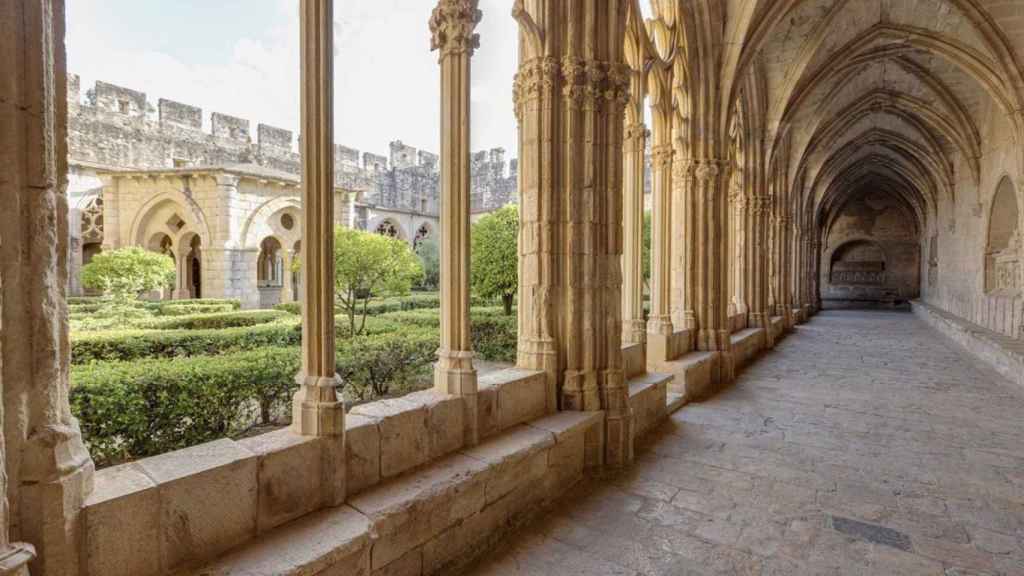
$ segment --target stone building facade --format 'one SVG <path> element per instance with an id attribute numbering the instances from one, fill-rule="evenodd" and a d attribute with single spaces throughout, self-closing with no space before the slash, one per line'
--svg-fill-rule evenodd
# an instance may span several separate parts
<path id="1" fill-rule="evenodd" d="M 78 76 L 68 75 L 70 228 L 72 232 L 72 294 L 83 294 L 77 270 L 101 250 L 138 245 L 173 255 L 178 265 L 178 281 L 162 293 L 164 298 L 238 298 L 249 308 L 294 300 L 298 282 L 289 265 L 301 245 L 300 159 L 292 131 L 257 123 L 253 140 L 250 121 L 217 112 L 211 114 L 206 128 L 201 108 L 164 99 L 151 102 L 144 93 L 100 81 L 83 94 Z M 337 224 L 389 234 L 414 244 L 438 231 L 439 179 L 437 155 L 394 140 L 386 156 L 334 145 Z M 507 162 L 502 148 L 472 154 L 473 214 L 481 215 L 516 201 L 517 161 Z"/>

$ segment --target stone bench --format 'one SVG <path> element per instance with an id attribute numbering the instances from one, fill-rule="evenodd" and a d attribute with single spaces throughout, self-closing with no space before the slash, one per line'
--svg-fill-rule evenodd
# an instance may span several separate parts
<path id="1" fill-rule="evenodd" d="M 599 465 L 603 449 L 603 412 L 561 412 L 505 431 L 475 447 L 455 452 L 421 469 L 373 487 L 338 508 L 322 510 L 260 536 L 192 574 L 204 576 L 264 576 L 371 575 L 398 574 L 410 576 L 448 573 L 531 517 L 581 479 L 587 467 Z"/>
<path id="2" fill-rule="evenodd" d="M 667 415 L 668 387 L 673 378 L 671 375 L 656 373 L 645 373 L 628 379 L 629 393 L 629 404 L 634 416 L 634 430 L 637 437 L 641 436 L 659 423 Z"/>
<path id="3" fill-rule="evenodd" d="M 914 315 L 922 320 L 987 364 L 1012 382 L 1024 387 L 1024 340 L 1015 339 L 972 323 L 921 301 L 912 301 L 911 305 Z"/>
<path id="4" fill-rule="evenodd" d="M 733 357 L 734 369 L 737 372 L 744 367 L 750 364 L 765 347 L 764 329 L 758 328 L 750 328 L 736 332 L 731 335 L 731 340 Z"/>

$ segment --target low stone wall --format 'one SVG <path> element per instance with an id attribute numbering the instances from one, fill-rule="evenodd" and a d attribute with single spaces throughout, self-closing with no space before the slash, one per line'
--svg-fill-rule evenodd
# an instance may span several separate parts
<path id="1" fill-rule="evenodd" d="M 947 312 L 920 301 L 914 301 L 910 304 L 915 315 L 941 333 L 954 341 L 1007 378 L 1020 386 L 1024 386 L 1024 340 L 1011 338 L 967 321 Z"/>

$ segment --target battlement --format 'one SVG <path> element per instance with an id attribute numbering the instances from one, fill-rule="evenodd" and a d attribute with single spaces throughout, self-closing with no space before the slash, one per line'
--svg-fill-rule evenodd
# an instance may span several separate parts
<path id="1" fill-rule="evenodd" d="M 161 169 L 180 166 L 210 166 L 240 164 L 254 164 L 299 175 L 302 160 L 294 146 L 302 140 L 293 131 L 256 122 L 254 143 L 250 120 L 217 111 L 210 113 L 207 125 L 202 107 L 163 98 L 157 99 L 154 107 L 144 92 L 99 80 L 83 94 L 80 76 L 68 74 L 69 124 L 69 148 L 71 161 L 124 169 Z M 337 144 L 333 147 L 337 185 L 365 194 L 370 200 L 386 206 L 405 207 L 416 210 L 435 205 L 439 190 L 439 155 L 393 140 L 386 156 Z M 507 174 L 504 148 L 496 148 L 472 154 L 473 181 L 478 208 L 498 207 L 515 198 L 516 164 L 513 160 Z"/>

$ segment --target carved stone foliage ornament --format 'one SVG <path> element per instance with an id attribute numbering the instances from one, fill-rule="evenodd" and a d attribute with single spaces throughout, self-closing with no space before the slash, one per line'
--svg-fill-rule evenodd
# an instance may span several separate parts
<path id="1" fill-rule="evenodd" d="M 103 210 L 103 196 L 98 196 L 90 200 L 82 212 L 81 223 L 81 233 L 82 241 L 86 243 L 102 242 L 104 235 Z"/>
<path id="2" fill-rule="evenodd" d="M 431 34 L 431 50 L 440 50 L 440 55 L 442 59 L 448 55 L 465 53 L 471 56 L 479 44 L 479 34 L 474 33 L 475 28 L 482 18 L 482 13 L 478 8 L 479 0 L 441 0 L 432 13 L 429 23 Z"/>

